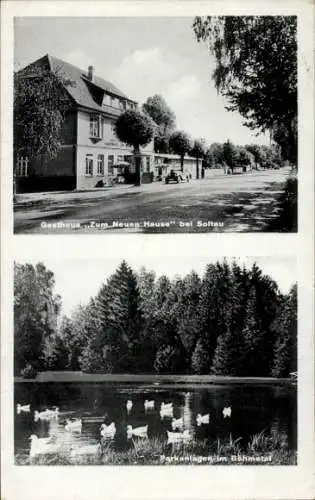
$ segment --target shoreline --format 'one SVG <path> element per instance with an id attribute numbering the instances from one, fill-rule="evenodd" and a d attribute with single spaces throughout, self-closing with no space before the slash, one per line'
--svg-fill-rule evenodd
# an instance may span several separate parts
<path id="1" fill-rule="evenodd" d="M 39 372 L 36 378 L 28 379 L 20 377 L 14 377 L 14 383 L 47 383 L 94 382 L 123 383 L 129 384 L 136 383 L 150 383 L 155 386 L 165 385 L 194 384 L 225 385 L 223 384 L 287 384 L 293 381 L 289 378 L 259 377 L 241 377 L 225 376 L 203 375 L 169 375 L 135 374 L 98 374 L 78 372 Z"/>

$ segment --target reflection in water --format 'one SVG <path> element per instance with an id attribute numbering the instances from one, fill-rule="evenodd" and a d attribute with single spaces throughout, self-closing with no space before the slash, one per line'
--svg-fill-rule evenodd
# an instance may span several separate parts
<path id="1" fill-rule="evenodd" d="M 95 445 L 100 441 L 102 424 L 108 426 L 113 423 L 115 427 L 115 435 L 107 436 L 115 450 L 124 450 L 132 445 L 127 435 L 127 426 L 130 425 L 132 429 L 147 426 L 148 437 L 167 439 L 167 432 L 173 432 L 172 419 L 182 419 L 183 423 L 181 431 L 187 431 L 195 439 L 209 442 L 232 435 L 233 439 L 242 438 L 241 443 L 246 443 L 253 435 L 263 431 L 273 436 L 281 434 L 291 450 L 296 448 L 296 388 L 289 386 L 238 385 L 204 386 L 198 385 L 189 391 L 166 386 L 127 385 L 99 383 L 40 384 L 32 383 L 17 383 L 15 389 L 15 403 L 30 403 L 31 409 L 30 413 L 15 412 L 15 452 L 24 455 L 29 454 L 31 433 L 40 437 L 50 437 L 53 443 L 61 443 L 67 449 L 76 449 L 82 446 Z M 58 419 L 34 421 L 34 412 L 52 408 L 59 407 Z M 81 433 L 67 431 L 65 427 L 68 420 L 82 419 Z M 172 412 L 161 415 L 160 410 L 162 403 L 172 403 Z M 196 418 L 198 414 L 203 415 L 209 414 L 209 423 L 197 424 Z M 231 416 L 224 419 L 223 408 L 231 408 Z M 150 405 L 144 405 L 145 401 L 151 401 Z M 132 404 L 127 406 L 129 400 Z"/>

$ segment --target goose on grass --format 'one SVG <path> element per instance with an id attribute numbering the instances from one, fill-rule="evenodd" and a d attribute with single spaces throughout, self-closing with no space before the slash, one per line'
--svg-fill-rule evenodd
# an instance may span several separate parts
<path id="1" fill-rule="evenodd" d="M 112 438 L 115 436 L 116 432 L 116 426 L 114 422 L 110 423 L 112 424 L 106 425 L 104 422 L 101 426 L 100 429 L 100 433 L 102 437 L 107 438 Z"/>

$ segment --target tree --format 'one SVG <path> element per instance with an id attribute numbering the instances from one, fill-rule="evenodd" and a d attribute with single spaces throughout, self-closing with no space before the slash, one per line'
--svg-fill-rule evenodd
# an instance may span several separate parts
<path id="1" fill-rule="evenodd" d="M 253 156 L 254 161 L 256 169 L 258 168 L 258 165 L 261 165 L 263 160 L 262 155 L 261 147 L 257 144 L 250 144 L 245 146 L 245 149 L 250 152 Z"/>
<path id="2" fill-rule="evenodd" d="M 157 351 L 156 358 L 154 362 L 154 368 L 156 372 L 161 373 L 171 373 L 171 374 L 183 372 L 183 354 L 178 346 L 169 344 L 161 346 L 159 350 Z"/>
<path id="3" fill-rule="evenodd" d="M 52 342 L 51 351 L 49 355 L 46 360 L 46 368 L 50 370 L 65 370 L 69 369 L 69 358 L 70 352 L 68 347 L 64 339 L 60 335 L 55 335 Z"/>
<path id="4" fill-rule="evenodd" d="M 174 112 L 170 108 L 163 97 L 160 95 L 156 94 L 152 97 L 148 97 L 146 101 L 143 105 L 143 109 L 153 120 L 158 126 L 164 136 L 175 128 L 176 121 L 176 117 Z"/>
<path id="5" fill-rule="evenodd" d="M 223 144 L 217 143 L 213 143 L 209 148 L 206 153 L 205 160 L 206 163 L 209 168 L 218 168 L 218 166 L 222 166 L 224 161 L 223 156 Z"/>
<path id="6" fill-rule="evenodd" d="M 199 159 L 203 157 L 205 153 L 206 148 L 205 147 L 205 140 L 201 139 L 196 139 L 190 152 L 190 154 L 196 158 L 196 176 L 198 180 L 199 178 Z"/>
<path id="7" fill-rule="evenodd" d="M 200 374 L 209 374 L 210 368 L 210 361 L 209 354 L 203 343 L 201 339 L 199 339 L 194 350 L 192 354 L 191 361 L 191 369 L 193 373 Z"/>
<path id="8" fill-rule="evenodd" d="M 171 132 L 174 130 L 176 122 L 176 118 L 175 114 L 168 105 L 165 100 L 161 95 L 156 94 L 153 96 L 148 98 L 142 107 L 144 112 L 149 115 L 157 126 L 155 130 L 154 139 L 154 151 L 157 153 L 169 153 L 169 140 Z"/>
<path id="9" fill-rule="evenodd" d="M 288 377 L 291 372 L 297 372 L 297 287 L 295 284 L 288 294 L 282 297 L 279 303 L 276 318 L 272 326 L 275 338 L 274 355 L 272 370 L 272 375 L 276 377 Z"/>
<path id="10" fill-rule="evenodd" d="M 66 115 L 72 103 L 66 89 L 75 84 L 70 80 L 64 77 L 60 71 L 53 72 L 49 69 L 38 65 L 35 63 L 14 74 L 14 97 L 13 108 L 14 130 L 13 138 L 14 158 L 14 194 L 15 192 L 15 179 L 16 175 L 15 166 L 19 156 L 27 156 L 31 163 L 28 174 L 32 175 L 32 162 L 38 160 L 47 161 L 56 157 L 61 146 L 62 130 Z"/>
<path id="11" fill-rule="evenodd" d="M 191 149 L 191 141 L 189 135 L 182 131 L 175 131 L 177 132 L 173 132 L 171 136 L 169 141 L 170 149 L 176 154 L 180 155 L 181 165 L 181 170 L 183 173 L 183 168 L 184 158 L 185 154 Z"/>
<path id="12" fill-rule="evenodd" d="M 160 129 L 157 129 L 154 136 L 154 149 L 155 153 L 158 153 L 165 154 L 169 153 L 169 142 L 170 136 L 168 135 L 164 135 L 161 131 Z"/>
<path id="13" fill-rule="evenodd" d="M 118 118 L 115 125 L 115 132 L 119 140 L 133 147 L 134 151 L 136 168 L 136 176 L 137 178 L 136 185 L 141 185 L 141 167 L 140 146 L 143 146 L 147 144 L 152 140 L 154 128 L 151 118 L 145 114 L 136 110 L 128 110 L 121 114 Z"/>
<path id="14" fill-rule="evenodd" d="M 237 16 L 201 17 L 194 18 L 193 28 L 197 41 L 203 41 L 208 43 L 210 53 L 214 55 L 216 62 L 213 78 L 217 90 L 228 100 L 227 110 L 238 111 L 245 119 L 245 124 L 252 129 L 275 131 L 274 139 L 278 141 L 277 130 L 286 130 L 280 134 L 291 149 L 290 155 L 293 162 L 296 158 L 297 144 L 297 129 L 296 125 L 297 111 L 297 16 Z"/>
<path id="15" fill-rule="evenodd" d="M 223 161 L 231 170 L 233 174 L 234 167 L 236 166 L 237 158 L 237 150 L 235 146 L 228 139 L 223 145 L 222 155 L 223 159 Z"/>
<path id="16" fill-rule="evenodd" d="M 104 358 L 104 362 L 108 363 L 114 371 L 120 372 L 129 371 L 141 371 L 142 364 L 146 362 L 145 357 L 145 353 L 141 351 L 142 335 L 142 330 L 139 292 L 137 284 L 137 279 L 131 268 L 123 261 L 115 272 L 101 288 L 95 300 L 99 322 L 99 327 L 96 332 L 97 342 L 102 350 Z"/>
<path id="17" fill-rule="evenodd" d="M 45 357 L 50 350 L 49 346 L 57 329 L 57 318 L 59 314 L 61 303 L 60 297 L 54 294 L 54 288 L 55 282 L 53 273 L 47 269 L 41 262 L 35 266 L 28 264 L 14 264 L 14 371 L 17 376 L 28 364 L 32 366 L 37 370 L 45 368 Z"/>
<path id="18" fill-rule="evenodd" d="M 218 337 L 217 345 L 214 353 L 213 360 L 211 368 L 211 372 L 216 375 L 237 376 L 239 368 L 239 348 L 237 344 L 237 340 L 235 336 L 228 326 L 227 330 Z"/>
<path id="19" fill-rule="evenodd" d="M 83 350 L 88 344 L 95 332 L 93 328 L 95 324 L 95 307 L 93 307 L 93 303 L 92 301 L 85 306 L 81 305 L 77 306 L 72 313 L 70 318 L 63 316 L 60 323 L 59 334 L 65 343 L 69 351 L 69 359 L 68 363 L 71 370 L 81 370 L 80 360 Z"/>
<path id="20" fill-rule="evenodd" d="M 246 168 L 252 164 L 254 159 L 254 156 L 244 147 L 239 147 L 238 151 L 237 162 L 239 166 L 244 170 L 242 171 L 246 171 Z"/>

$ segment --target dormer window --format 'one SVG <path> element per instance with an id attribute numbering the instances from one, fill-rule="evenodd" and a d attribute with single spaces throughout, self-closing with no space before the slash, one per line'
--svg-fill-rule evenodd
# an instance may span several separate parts
<path id="1" fill-rule="evenodd" d="M 103 105 L 108 106 L 112 105 L 111 104 L 111 99 L 109 95 L 108 94 L 104 94 L 103 101 Z"/>
<path id="2" fill-rule="evenodd" d="M 120 108 L 122 111 L 126 111 L 126 101 L 124 100 L 120 100 L 119 102 Z"/>
<path id="3" fill-rule="evenodd" d="M 103 138 L 103 121 L 101 115 L 90 115 L 90 137 L 99 139 Z"/>

